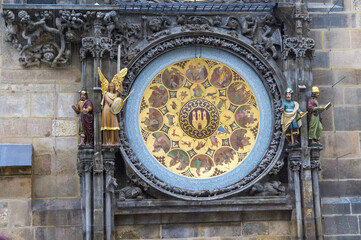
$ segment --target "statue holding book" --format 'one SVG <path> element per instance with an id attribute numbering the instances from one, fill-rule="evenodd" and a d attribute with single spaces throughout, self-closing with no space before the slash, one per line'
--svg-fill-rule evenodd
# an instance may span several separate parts
<path id="1" fill-rule="evenodd" d="M 328 109 L 331 105 L 331 103 L 329 103 L 325 106 L 323 106 L 319 105 L 318 100 L 317 100 L 319 96 L 320 92 L 318 87 L 314 86 L 311 91 L 311 97 L 308 101 L 307 105 L 308 117 L 308 131 L 309 135 L 308 137 L 310 141 L 311 139 L 311 145 L 321 145 L 320 142 L 321 135 L 323 130 L 321 112 Z"/>

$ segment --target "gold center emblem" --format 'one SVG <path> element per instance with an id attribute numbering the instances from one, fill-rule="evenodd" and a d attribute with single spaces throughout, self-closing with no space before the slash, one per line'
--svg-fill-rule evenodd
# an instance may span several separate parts
<path id="1" fill-rule="evenodd" d="M 210 102 L 204 99 L 194 99 L 187 102 L 181 109 L 179 115 L 179 122 L 182 129 L 188 136 L 198 139 L 202 139 L 206 138 L 210 136 L 218 129 L 219 121 L 219 114 L 217 108 Z"/>

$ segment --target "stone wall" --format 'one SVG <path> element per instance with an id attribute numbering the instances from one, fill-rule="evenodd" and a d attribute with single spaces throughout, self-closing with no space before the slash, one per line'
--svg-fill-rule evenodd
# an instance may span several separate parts
<path id="1" fill-rule="evenodd" d="M 19 65 L 17 52 L 10 43 L 4 42 L 2 38 L 5 29 L 3 19 L 0 18 L 1 24 L 0 37 L 0 144 L 33 144 L 33 160 L 32 169 L 30 173 L 20 171 L 10 174 L 3 170 L 0 179 L 0 236 L 15 240 L 30 239 L 81 239 L 82 233 L 80 186 L 76 166 L 76 158 L 78 138 L 78 118 L 70 106 L 77 101 L 77 91 L 81 89 L 81 70 L 79 61 L 75 53 L 71 66 L 61 69 L 53 69 L 45 67 L 34 67 L 25 69 Z"/>
<path id="2" fill-rule="evenodd" d="M 225 239 L 230 240 L 234 239 L 241 240 L 256 240 L 260 239 L 267 240 L 291 240 L 293 235 L 289 212 L 278 211 L 270 211 L 266 212 L 252 212 L 192 213 L 155 214 L 139 215 L 128 215 L 116 216 L 115 223 L 115 239 L 178 239 L 221 240 Z"/>
<path id="3" fill-rule="evenodd" d="M 361 157 L 360 153 L 361 125 L 361 63 L 360 59 L 361 47 L 361 24 L 360 20 L 361 0 L 345 0 L 339 1 L 333 9 L 331 4 L 326 10 L 311 10 L 310 15 L 313 20 L 311 24 L 312 31 L 311 35 L 316 39 L 316 54 L 313 67 L 314 85 L 320 86 L 320 103 L 325 104 L 330 101 L 334 106 L 324 114 L 324 132 L 322 138 L 324 149 L 321 155 L 321 162 L 320 185 L 322 198 L 325 238 L 329 240 L 338 239 L 361 239 L 361 234 L 358 222 L 361 221 L 360 209 L 361 193 Z"/>
<path id="4" fill-rule="evenodd" d="M 81 70 L 77 54 L 73 54 L 72 64 L 68 67 L 52 69 L 47 67 L 23 69 L 18 62 L 18 54 L 14 48 L 2 39 L 4 28 L 3 18 L 0 19 L 0 144 L 32 144 L 34 156 L 31 172 L 11 172 L 1 171 L 0 180 L 0 235 L 12 239 L 82 239 L 82 229 L 80 189 L 79 179 L 76 172 L 76 157 L 78 138 L 78 118 L 70 107 L 77 101 L 77 91 L 81 89 Z M 361 0 L 323 1 L 314 0 L 314 5 L 310 14 L 313 20 L 311 24 L 311 35 L 316 41 L 315 59 L 313 64 L 314 84 L 320 87 L 321 93 L 319 103 L 324 104 L 330 101 L 334 106 L 324 114 L 324 129 L 322 140 L 324 147 L 321 157 L 322 170 L 320 176 L 325 240 L 343 239 L 352 240 L 361 238 L 361 156 L 360 152 L 361 130 Z M 205 239 L 215 236 L 226 239 L 290 239 L 294 235 L 289 215 L 278 218 L 270 218 L 267 213 L 256 215 L 241 213 L 224 215 L 214 213 L 206 215 L 166 214 L 154 214 L 147 217 L 136 215 L 116 217 L 116 237 L 121 239 L 138 238 L 192 238 Z M 65 3 L 86 2 L 68 0 L 58 2 Z M 21 3 L 26 1 L 16 0 L 4 2 Z M 332 7 L 334 1 L 337 5 Z"/>

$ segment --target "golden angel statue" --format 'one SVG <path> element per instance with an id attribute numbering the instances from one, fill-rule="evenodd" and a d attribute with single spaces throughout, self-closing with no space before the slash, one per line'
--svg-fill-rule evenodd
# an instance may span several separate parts
<path id="1" fill-rule="evenodd" d="M 126 68 L 122 69 L 119 73 L 115 75 L 110 83 L 101 72 L 100 68 L 98 68 L 98 72 L 101 83 L 102 92 L 103 96 L 101 104 L 102 108 L 101 125 L 101 130 L 103 134 L 103 145 L 108 146 L 115 146 L 120 145 L 119 138 L 119 129 L 120 131 L 117 115 L 120 111 L 123 105 L 124 101 L 120 97 L 123 90 L 122 82 L 127 73 L 128 69 Z"/>

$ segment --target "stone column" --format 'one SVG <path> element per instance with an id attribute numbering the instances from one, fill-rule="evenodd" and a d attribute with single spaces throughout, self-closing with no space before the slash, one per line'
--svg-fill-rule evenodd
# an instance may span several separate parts
<path id="1" fill-rule="evenodd" d="M 114 214 L 113 210 L 114 200 L 114 191 L 117 186 L 117 183 L 114 177 L 115 159 L 115 154 L 118 148 L 114 147 L 102 147 L 102 151 L 104 163 L 105 175 L 105 211 L 105 222 L 106 240 L 110 240 L 114 239 Z"/>
<path id="2" fill-rule="evenodd" d="M 303 233 L 302 212 L 302 202 L 300 176 L 300 171 L 302 164 L 302 149 L 300 148 L 287 148 L 288 156 L 289 167 L 293 175 L 295 201 L 296 221 L 297 240 L 302 240 L 303 238 Z"/>
<path id="3" fill-rule="evenodd" d="M 92 240 L 92 208 L 91 204 L 92 200 L 92 182 L 91 175 L 93 170 L 93 166 L 94 150 L 91 146 L 81 146 L 78 150 L 78 164 L 77 162 L 78 173 L 80 177 L 81 187 L 81 191 L 83 210 L 83 231 L 84 239 L 88 240 Z"/>
<path id="4" fill-rule="evenodd" d="M 314 206 L 314 211 L 316 227 L 316 234 L 317 240 L 323 240 L 323 226 L 322 221 L 321 204 L 319 186 L 319 180 L 320 160 L 320 151 L 323 149 L 322 146 L 311 146 L 310 149 L 311 160 L 310 165 L 312 173 L 313 192 Z"/>
<path id="5" fill-rule="evenodd" d="M 86 65 L 90 68 L 88 70 L 84 67 L 82 76 L 85 81 L 91 81 L 92 83 L 93 106 L 94 110 L 94 147 L 95 155 L 94 159 L 93 184 L 93 223 L 94 239 L 104 239 L 104 169 L 104 165 L 102 157 L 102 152 L 101 145 L 102 147 L 101 134 L 101 101 L 102 97 L 101 86 L 99 79 L 97 68 L 101 66 L 102 61 L 104 57 L 104 53 L 107 52 L 113 55 L 112 51 L 112 39 L 104 36 L 101 31 L 103 22 L 103 18 L 96 18 L 93 23 L 92 29 L 94 36 L 90 37 L 86 37 L 82 39 L 82 47 L 80 50 L 80 55 L 84 63 L 88 58 L 92 64 Z"/>

